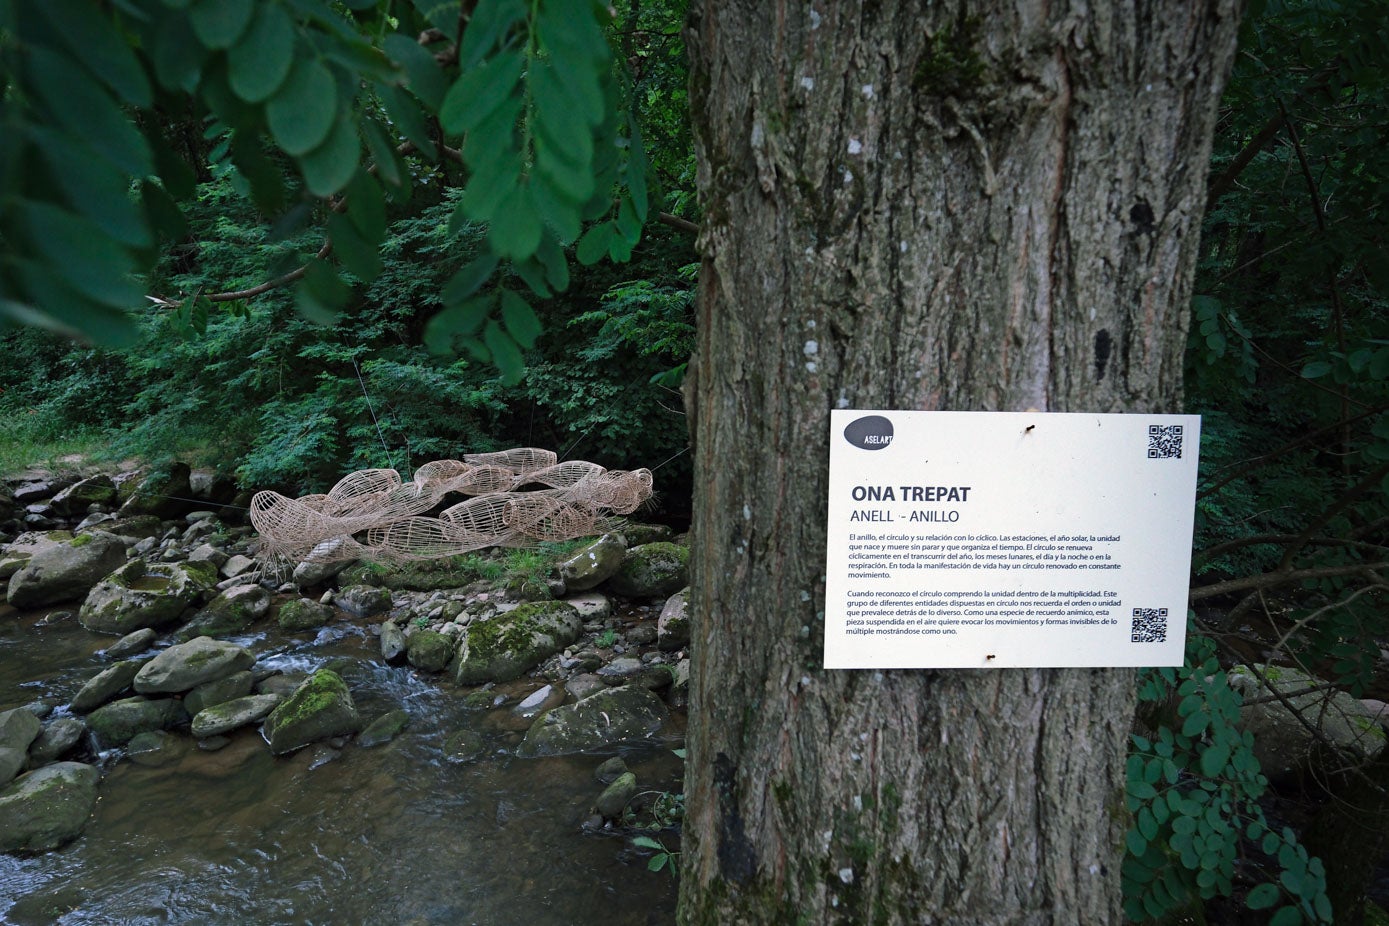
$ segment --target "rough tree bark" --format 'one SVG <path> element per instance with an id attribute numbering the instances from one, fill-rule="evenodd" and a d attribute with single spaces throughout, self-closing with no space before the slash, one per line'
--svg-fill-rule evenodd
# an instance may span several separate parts
<path id="1" fill-rule="evenodd" d="M 1134 698 L 1131 672 L 1074 670 L 831 672 L 822 667 L 828 420 L 830 408 L 1179 412 L 1186 320 L 1216 105 L 1234 51 L 1235 1 L 883 3 L 693 0 L 688 32 L 703 218 L 699 343 L 689 390 L 696 454 L 693 575 L 694 643 L 681 912 L 683 923 L 1098 923 L 1119 921 L 1119 866 L 1126 823 L 1122 765 Z"/>

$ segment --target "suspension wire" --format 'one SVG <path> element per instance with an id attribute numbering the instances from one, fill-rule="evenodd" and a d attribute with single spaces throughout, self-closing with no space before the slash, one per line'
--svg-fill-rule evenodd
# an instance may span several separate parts
<path id="1" fill-rule="evenodd" d="M 682 455 L 688 452 L 691 448 L 687 444 L 687 446 L 668 458 L 664 461 L 651 469 L 653 473 Z"/>
<path id="2" fill-rule="evenodd" d="M 367 406 L 385 453 L 387 462 L 393 469 L 395 464 L 375 412 L 363 378 L 355 357 L 352 357 L 352 363 L 361 387 Z"/>

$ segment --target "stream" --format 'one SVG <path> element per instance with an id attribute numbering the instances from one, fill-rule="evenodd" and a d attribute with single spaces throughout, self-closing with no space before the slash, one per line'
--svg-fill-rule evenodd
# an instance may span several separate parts
<path id="1" fill-rule="evenodd" d="M 0 924 L 351 924 L 528 926 L 662 924 L 674 921 L 676 884 L 670 874 L 647 871 L 648 852 L 632 848 L 630 836 L 585 825 L 601 788 L 593 770 L 612 753 L 523 760 L 511 755 L 524 729 L 509 708 L 541 683 L 525 679 L 496 688 L 508 701 L 491 711 L 468 710 L 453 684 L 381 662 L 373 635 L 344 620 L 310 640 L 260 633 L 231 639 L 257 653 L 258 666 L 305 674 L 332 660 L 352 662 L 344 675 L 365 723 L 398 706 L 410 714 L 407 729 L 385 746 L 308 747 L 284 758 L 271 756 L 256 726 L 238 730 L 224 749 L 205 753 L 186 732 L 158 752 L 131 757 L 115 750 L 102 754 L 100 799 L 82 837 L 57 851 L 32 857 L 0 855 Z M 0 606 L 0 711 L 38 701 L 63 706 L 85 681 L 106 665 L 98 651 L 115 640 L 86 632 L 73 617 L 53 619 Z M 661 741 L 621 753 L 643 789 L 679 790 L 681 734 L 673 730 Z M 460 763 L 445 756 L 444 737 L 462 728 L 478 732 L 488 747 L 480 759 Z"/>

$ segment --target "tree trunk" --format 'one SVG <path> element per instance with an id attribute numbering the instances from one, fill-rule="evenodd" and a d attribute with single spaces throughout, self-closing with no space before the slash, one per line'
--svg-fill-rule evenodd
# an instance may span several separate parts
<path id="1" fill-rule="evenodd" d="M 838 408 L 1179 412 L 1187 312 L 1216 104 L 1233 54 L 1237 12 L 1234 0 L 1163 0 L 1151 3 L 877 4 L 694 0 L 688 31 L 703 220 L 698 349 L 689 388 L 696 452 L 692 592 L 694 633 L 681 910 L 683 923 L 1100 923 L 1120 920 L 1119 866 L 1126 823 L 1123 763 L 1133 704 L 1133 674 L 1123 670 L 823 671 L 822 658 L 829 409 Z"/>

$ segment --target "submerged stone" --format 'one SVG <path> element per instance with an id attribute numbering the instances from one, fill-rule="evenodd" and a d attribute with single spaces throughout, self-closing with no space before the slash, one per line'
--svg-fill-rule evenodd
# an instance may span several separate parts
<path id="1" fill-rule="evenodd" d="M 22 776 L 0 790 L 0 851 L 44 852 L 59 847 L 80 834 L 95 805 L 100 774 L 95 767 L 81 763 L 63 762 L 46 766 Z"/>
<path id="2" fill-rule="evenodd" d="M 137 696 L 113 702 L 94 710 L 87 719 L 89 727 L 102 747 L 123 746 L 140 733 L 157 731 L 171 728 L 187 721 L 187 715 L 180 703 L 173 698 L 151 699 Z"/>
<path id="3" fill-rule="evenodd" d="M 70 703 L 70 709 L 76 713 L 87 713 L 104 704 L 130 688 L 144 662 L 134 660 L 128 660 L 113 664 L 89 680 L 73 697 Z"/>
<path id="4" fill-rule="evenodd" d="M 668 712 L 659 698 L 648 690 L 638 686 L 624 686 L 597 692 L 576 703 L 555 708 L 539 716 L 516 751 L 517 756 L 532 757 L 577 753 L 610 746 L 621 742 L 648 738 L 660 730 L 668 718 Z"/>
<path id="5" fill-rule="evenodd" d="M 200 637 L 191 641 L 171 646 L 143 666 L 133 681 L 134 690 L 143 694 L 185 692 L 205 683 L 217 680 L 247 669 L 254 663 L 254 656 L 244 648 L 228 642 L 214 640 L 209 637 Z"/>

